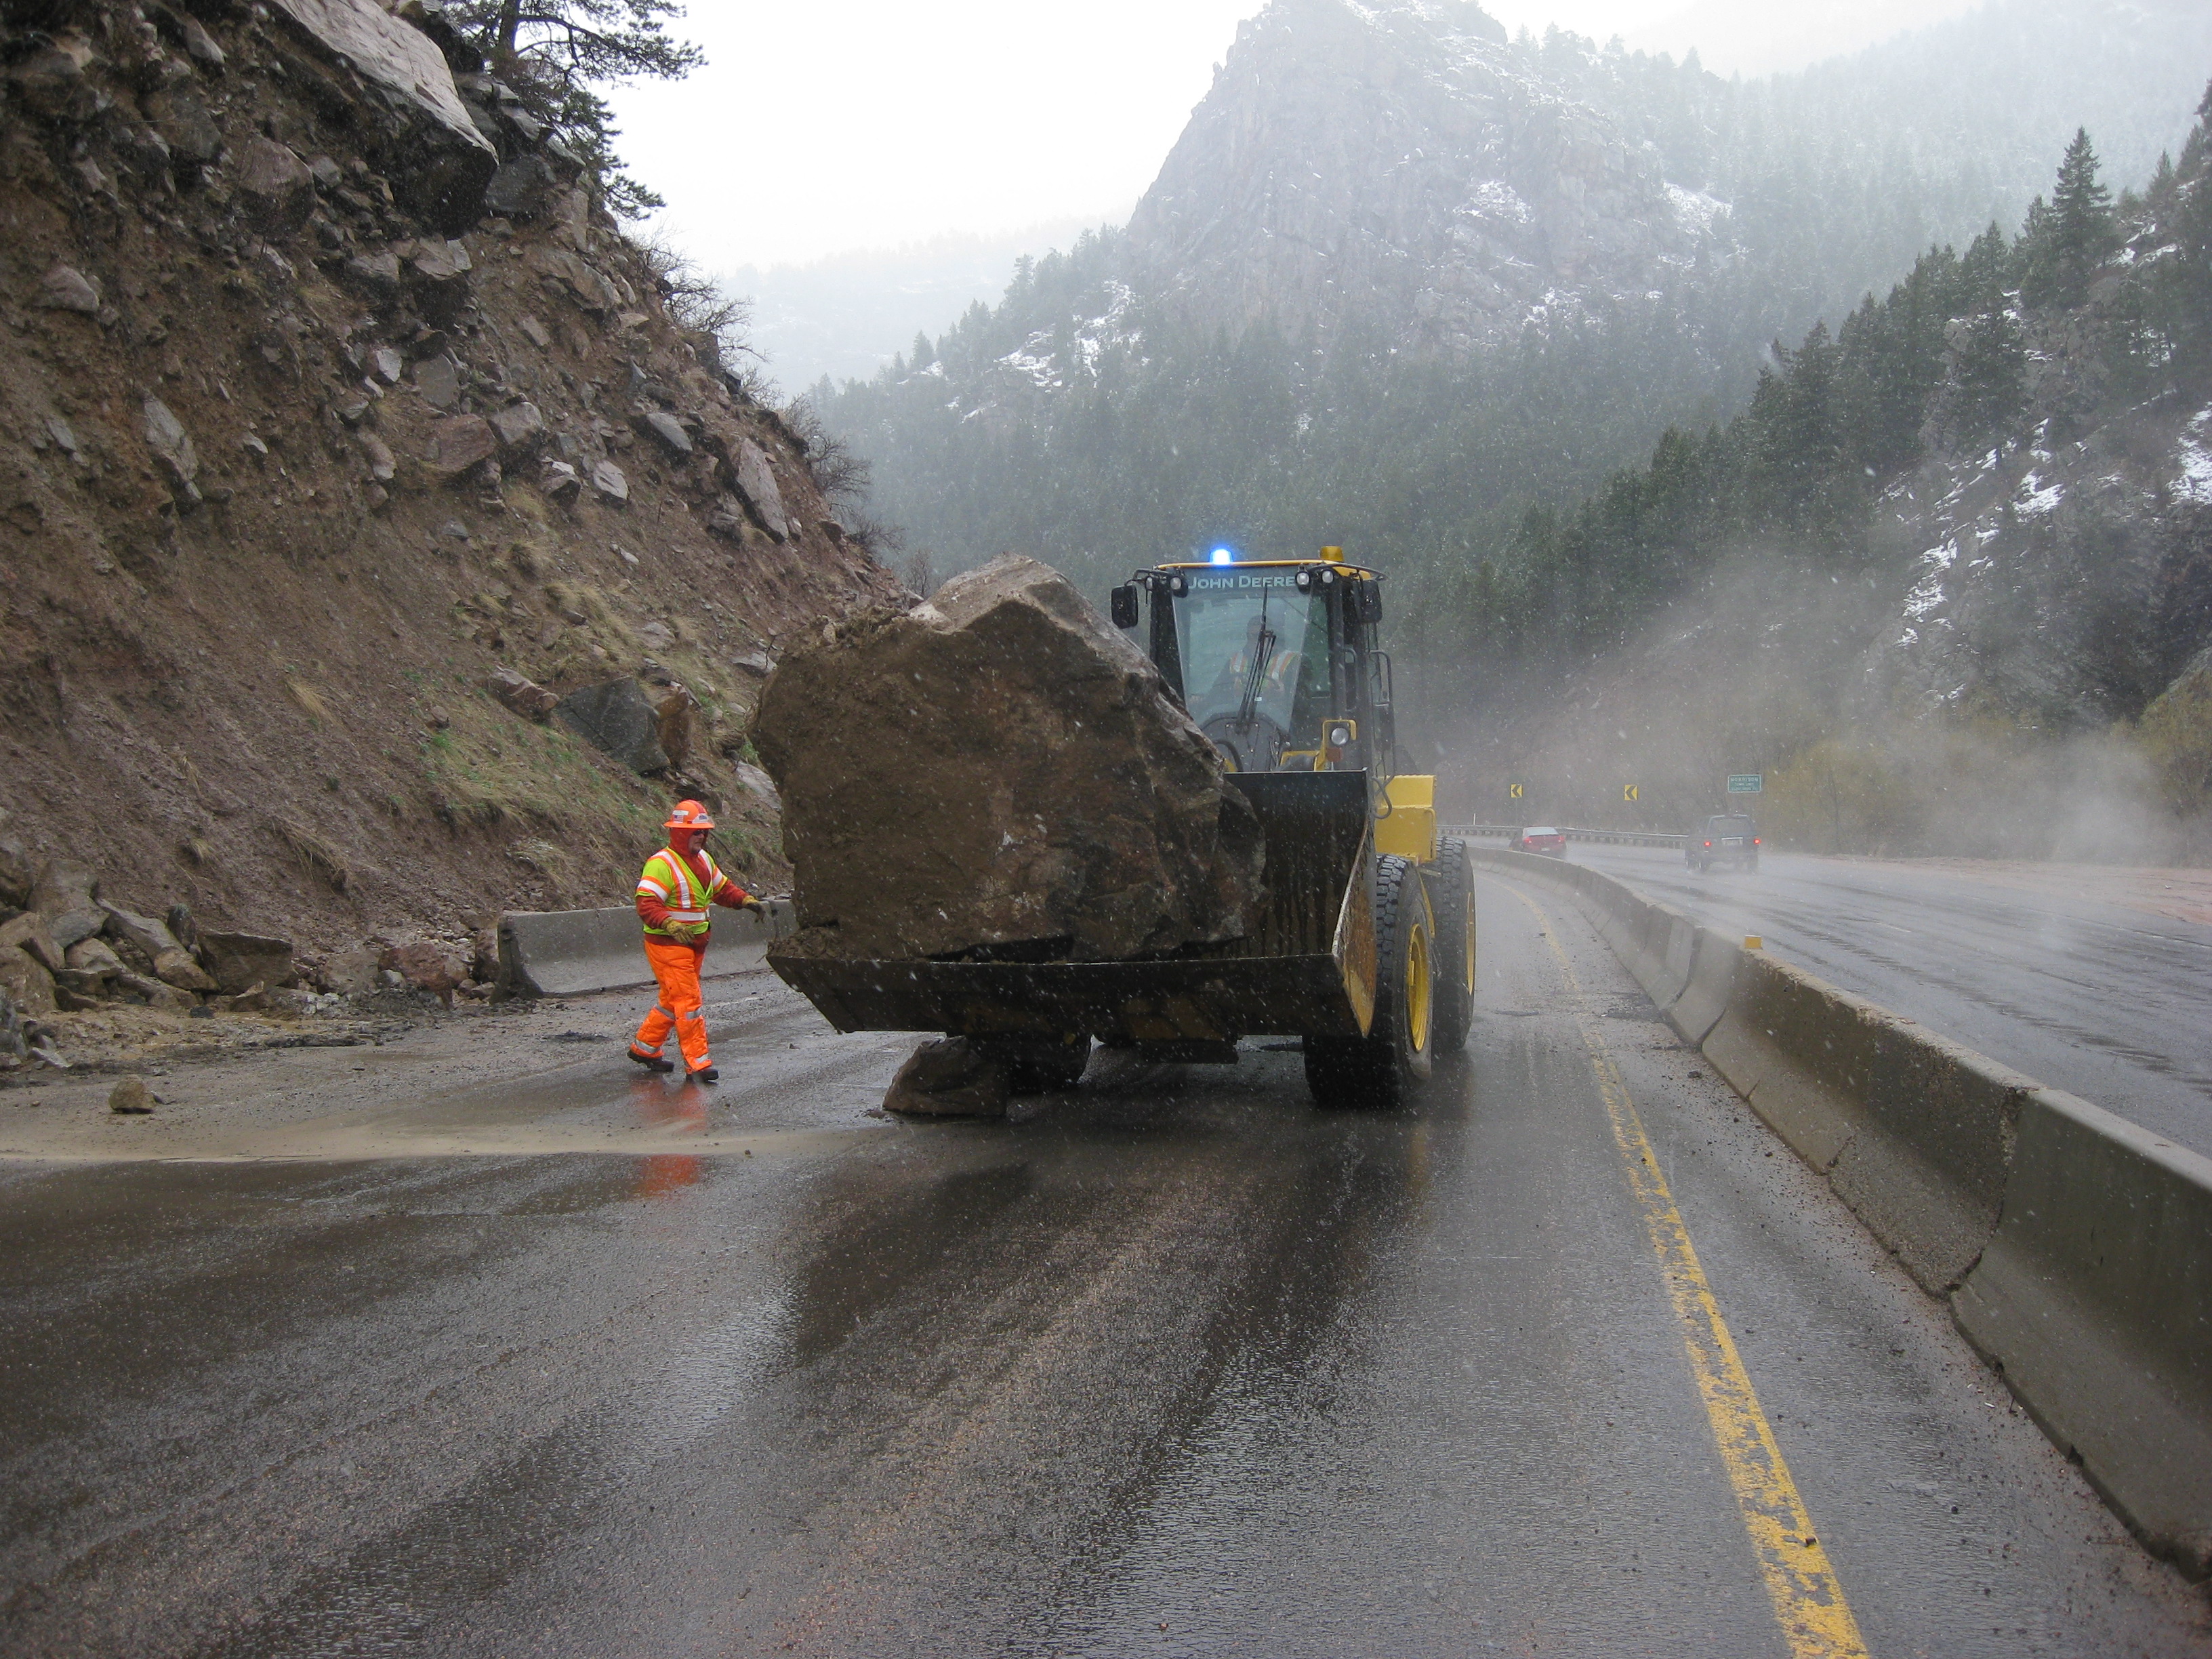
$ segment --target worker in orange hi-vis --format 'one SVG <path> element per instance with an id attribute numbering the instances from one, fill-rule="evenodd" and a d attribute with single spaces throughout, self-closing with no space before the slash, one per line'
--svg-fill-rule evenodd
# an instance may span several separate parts
<path id="1" fill-rule="evenodd" d="M 688 799 L 678 803 L 666 823 L 670 843 L 647 861 L 635 890 L 635 905 L 643 925 L 645 951 L 659 990 L 659 1000 L 645 1018 L 629 1049 L 629 1058 L 653 1072 L 667 1073 L 674 1068 L 661 1051 L 673 1030 L 690 1078 L 713 1083 L 719 1074 L 712 1064 L 702 1002 L 700 972 L 710 932 L 709 903 L 760 913 L 763 905 L 718 868 L 704 850 L 704 840 L 715 826 L 702 803 Z"/>

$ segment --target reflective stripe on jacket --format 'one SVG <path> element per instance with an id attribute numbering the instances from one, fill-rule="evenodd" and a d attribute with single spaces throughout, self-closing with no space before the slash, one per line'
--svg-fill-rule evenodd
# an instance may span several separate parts
<path id="1" fill-rule="evenodd" d="M 664 848 L 646 862 L 635 890 L 639 896 L 651 895 L 666 906 L 671 923 L 694 924 L 709 921 L 709 905 L 716 895 L 732 884 L 702 848 L 695 856 L 707 874 L 704 882 L 673 849 Z M 647 935 L 674 939 L 678 937 L 665 927 L 647 924 L 643 929 Z"/>

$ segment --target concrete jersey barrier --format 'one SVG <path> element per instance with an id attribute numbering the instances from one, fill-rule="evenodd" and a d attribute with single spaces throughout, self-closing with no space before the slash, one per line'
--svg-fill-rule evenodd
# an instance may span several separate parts
<path id="1" fill-rule="evenodd" d="M 1955 1322 L 2039 1424 L 2148 1547 L 2199 1578 L 2212 1571 L 2212 1162 L 1717 933 L 1595 871 L 1541 857 L 1471 848 L 1471 860 L 1575 897 L 1678 1031 L 1831 1188 L 1930 1294 L 1948 1300 Z"/>
<path id="2" fill-rule="evenodd" d="M 653 978 L 642 951 L 641 922 L 635 908 L 627 906 L 562 912 L 507 912 L 499 921 L 500 987 L 506 994 L 527 997 L 573 995 L 650 985 Z M 705 976 L 714 979 L 763 969 L 769 943 L 796 931 L 795 910 L 788 899 L 770 899 L 764 917 L 734 909 L 716 911 Z"/>
<path id="3" fill-rule="evenodd" d="M 1955 1321 L 2060 1448 L 2074 1459 L 2137 1533 L 2197 1578 L 2212 1571 L 2212 1161 L 2057 1090 L 2035 1089 L 2023 1103 L 2002 1219 L 1980 1260 L 1951 1300 Z"/>

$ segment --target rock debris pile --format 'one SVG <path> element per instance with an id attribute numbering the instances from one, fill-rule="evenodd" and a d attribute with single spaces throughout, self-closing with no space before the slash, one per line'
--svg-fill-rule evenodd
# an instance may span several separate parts
<path id="1" fill-rule="evenodd" d="M 301 953 L 289 939 L 202 927 L 187 903 L 173 903 L 160 918 L 122 908 L 104 896 L 102 879 L 88 864 L 70 858 L 33 859 L 0 810 L 0 1074 L 41 1065 L 64 1069 L 72 1063 L 68 1016 L 136 1008 L 191 1018 L 242 1013 L 281 1020 L 345 1012 L 347 999 L 383 993 L 434 999 L 450 1009 L 456 999 L 490 1000 L 498 968 L 496 917 L 480 911 L 463 918 L 468 932 L 458 938 L 370 940 L 362 947 L 322 957 Z"/>
<path id="2" fill-rule="evenodd" d="M 1250 806 L 1224 780 L 1218 755 L 1168 694 L 1156 670 L 1051 568 L 1012 555 L 949 581 L 927 603 L 902 615 L 886 611 L 835 630 L 824 642 L 786 656 L 765 690 L 753 737 L 781 793 L 801 933 L 778 951 L 847 957 L 945 957 L 969 953 L 1108 959 L 1136 957 L 1242 936 L 1260 897 L 1261 832 Z"/>

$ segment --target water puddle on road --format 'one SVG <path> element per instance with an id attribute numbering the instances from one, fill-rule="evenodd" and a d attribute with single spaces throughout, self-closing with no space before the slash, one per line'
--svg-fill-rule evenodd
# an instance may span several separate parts
<path id="1" fill-rule="evenodd" d="M 838 1147 L 857 1136 L 886 1133 L 882 1120 L 853 1121 L 842 1099 L 834 1115 L 848 1120 L 816 1127 L 744 1127 L 742 1120 L 754 1097 L 740 1087 L 714 1092 L 697 1084 L 646 1077 L 610 1076 L 604 1066 L 592 1062 L 541 1075 L 523 1084 L 473 1089 L 405 1105 L 329 1113 L 288 1124 L 231 1127 L 204 1121 L 165 1122 L 158 1118 L 115 1119 L 97 1111 L 57 1111 L 9 1124 L 0 1139 L 0 1159 L 58 1163 L 334 1161 L 459 1157 L 601 1154 L 670 1159 L 772 1155 Z"/>

